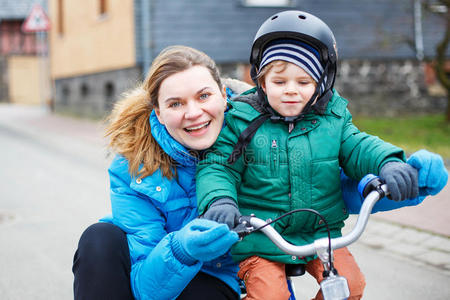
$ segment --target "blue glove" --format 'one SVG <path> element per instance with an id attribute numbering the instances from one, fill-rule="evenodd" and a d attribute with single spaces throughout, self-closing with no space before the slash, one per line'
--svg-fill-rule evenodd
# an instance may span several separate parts
<path id="1" fill-rule="evenodd" d="M 418 197 L 409 199 L 399 202 L 391 200 L 386 197 L 378 201 L 372 209 L 372 213 L 392 210 L 407 206 L 414 206 L 422 203 L 426 196 L 430 195 L 434 195 L 438 193 L 444 188 L 447 183 L 448 177 L 448 172 L 440 155 L 425 150 L 419 150 L 411 155 L 407 161 L 408 165 L 409 164 L 418 170 L 419 193 Z M 359 213 L 363 200 L 357 191 L 357 182 L 347 177 L 341 169 L 341 180 L 343 196 L 347 209 L 351 214 L 355 214 Z"/>
<path id="2" fill-rule="evenodd" d="M 226 225 L 204 219 L 194 219 L 187 224 L 180 230 L 174 233 L 172 240 L 171 246 L 174 256 L 182 263 L 188 265 L 192 265 L 199 261 L 203 262 L 212 260 L 226 253 L 234 243 L 238 241 L 238 236 L 236 232 L 230 231 Z"/>
<path id="3" fill-rule="evenodd" d="M 381 179 L 385 181 L 387 186 L 390 193 L 389 198 L 396 201 L 402 201 L 410 198 L 414 198 L 418 196 L 419 192 L 418 185 L 418 171 L 407 163 L 392 161 L 393 162 L 388 162 L 382 167 L 379 175 Z"/>
<path id="4" fill-rule="evenodd" d="M 236 202 L 230 198 L 219 198 L 213 202 L 203 216 L 206 219 L 212 220 L 221 223 L 227 224 L 230 229 L 232 229 L 238 224 L 241 214 L 238 209 Z"/>
<path id="5" fill-rule="evenodd" d="M 448 173 L 446 169 L 443 161 L 440 155 L 430 152 L 423 149 L 418 151 L 411 155 L 411 156 L 406 162 L 418 170 L 419 174 L 418 173 L 419 195 L 422 196 L 435 195 L 443 189 L 447 183 L 448 177 Z"/>

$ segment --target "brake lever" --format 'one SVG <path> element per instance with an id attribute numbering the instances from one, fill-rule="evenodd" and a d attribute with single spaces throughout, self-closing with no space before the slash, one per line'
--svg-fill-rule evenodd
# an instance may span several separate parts
<path id="1" fill-rule="evenodd" d="M 250 218 L 254 216 L 241 216 L 239 219 L 239 224 L 232 229 L 232 231 L 235 231 L 238 235 L 240 239 L 241 239 L 254 231 L 254 227 L 250 224 Z"/>

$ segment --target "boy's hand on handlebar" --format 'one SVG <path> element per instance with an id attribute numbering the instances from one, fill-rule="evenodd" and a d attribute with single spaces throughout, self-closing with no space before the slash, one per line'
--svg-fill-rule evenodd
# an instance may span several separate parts
<path id="1" fill-rule="evenodd" d="M 175 233 L 172 242 L 172 250 L 176 258 L 181 262 L 188 265 L 192 265 L 199 261 L 209 261 L 218 257 L 226 253 L 234 243 L 238 241 L 239 238 L 237 233 L 229 230 L 226 225 L 204 219 L 194 219 L 183 227 L 183 228 Z"/>
<path id="2" fill-rule="evenodd" d="M 408 199 L 417 197 L 419 193 L 418 182 L 418 171 L 407 163 L 399 162 L 388 162 L 382 167 L 379 175 L 381 179 L 385 181 L 388 188 L 390 195 L 387 197 L 396 201 L 402 201 Z"/>
<path id="3" fill-rule="evenodd" d="M 230 229 L 234 228 L 239 222 L 239 219 L 241 215 L 239 211 L 236 203 L 233 199 L 229 198 L 219 198 L 212 203 L 209 208 L 204 214 L 203 217 L 206 219 L 212 220 L 221 223 L 227 224 Z"/>

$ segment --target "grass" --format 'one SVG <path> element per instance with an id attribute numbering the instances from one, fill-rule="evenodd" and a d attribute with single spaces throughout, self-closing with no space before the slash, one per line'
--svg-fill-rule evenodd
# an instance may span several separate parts
<path id="1" fill-rule="evenodd" d="M 445 115 L 414 116 L 390 118 L 384 117 L 380 118 L 364 117 L 354 117 L 353 122 L 361 131 L 365 131 L 370 134 L 378 136 L 382 139 L 404 149 L 407 155 L 421 149 L 425 149 L 439 154 L 446 160 L 450 159 L 450 123 L 445 123 Z"/>

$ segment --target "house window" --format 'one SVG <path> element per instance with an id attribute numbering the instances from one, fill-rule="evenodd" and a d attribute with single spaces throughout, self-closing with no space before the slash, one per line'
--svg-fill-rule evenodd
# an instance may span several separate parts
<path id="1" fill-rule="evenodd" d="M 59 35 L 63 35 L 64 33 L 64 5 L 63 0 L 58 0 L 57 3 L 57 31 Z"/>
<path id="2" fill-rule="evenodd" d="M 107 4 L 107 0 L 99 0 L 99 14 L 102 15 L 107 14 L 107 8 L 108 10 Z"/>
<path id="3" fill-rule="evenodd" d="M 290 7 L 294 5 L 294 0 L 242 0 L 242 4 L 245 6 L 254 7 Z"/>
<path id="4" fill-rule="evenodd" d="M 87 84 L 85 83 L 84 82 L 81 86 L 80 91 L 80 93 L 83 99 L 85 99 L 88 97 L 90 90 L 89 92 L 89 88 Z"/>
<path id="5" fill-rule="evenodd" d="M 104 106 L 105 110 L 109 111 L 113 108 L 115 92 L 115 88 L 114 83 L 110 82 L 107 82 L 104 87 Z"/>
<path id="6" fill-rule="evenodd" d="M 62 88 L 62 95 L 61 104 L 64 105 L 68 105 L 69 101 L 70 94 L 70 90 L 69 86 L 65 85 Z"/>

